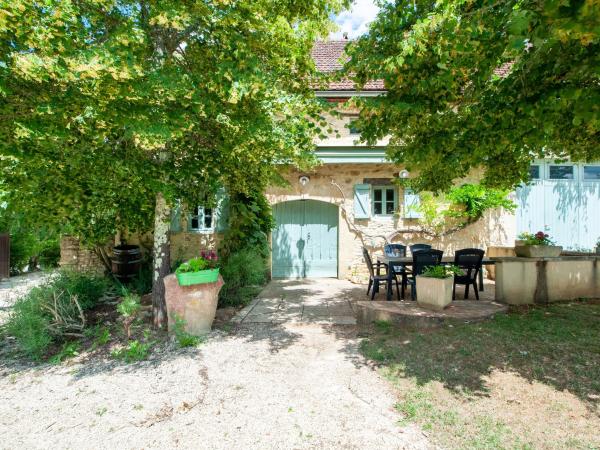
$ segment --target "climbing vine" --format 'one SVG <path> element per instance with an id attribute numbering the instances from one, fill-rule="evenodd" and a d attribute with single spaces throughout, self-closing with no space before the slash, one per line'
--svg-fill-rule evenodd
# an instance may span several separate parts
<path id="1" fill-rule="evenodd" d="M 510 191 L 486 187 L 480 184 L 471 184 L 467 183 L 450 189 L 447 193 L 436 194 L 425 192 L 420 192 L 420 205 L 412 207 L 421 214 L 420 224 L 424 231 L 435 236 L 447 235 L 457 231 L 481 219 L 486 211 L 498 208 L 503 208 L 513 213 L 517 205 L 507 197 Z"/>
<path id="2" fill-rule="evenodd" d="M 268 241 L 268 236 L 274 225 L 274 221 L 269 203 L 261 190 L 257 189 L 249 193 L 230 193 L 227 206 L 228 210 L 228 220 L 226 232 L 220 250 L 221 255 L 225 257 L 240 250 L 250 248 L 256 250 L 263 258 L 269 254 Z"/>

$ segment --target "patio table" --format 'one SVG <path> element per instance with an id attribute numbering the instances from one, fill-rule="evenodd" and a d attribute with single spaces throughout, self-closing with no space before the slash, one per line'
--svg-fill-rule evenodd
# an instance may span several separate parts
<path id="1" fill-rule="evenodd" d="M 392 283 L 394 275 L 393 266 L 412 266 L 413 262 L 412 257 L 400 256 L 395 256 L 377 255 L 377 261 L 386 264 L 388 268 L 387 275 L 388 273 L 387 294 L 387 300 L 391 300 L 392 296 Z M 484 291 L 483 280 L 483 272 L 481 269 L 478 274 L 479 291 Z M 454 264 L 454 256 L 443 256 L 441 263 L 444 264 Z M 482 261 L 482 265 L 495 265 L 495 258 L 484 257 Z"/>

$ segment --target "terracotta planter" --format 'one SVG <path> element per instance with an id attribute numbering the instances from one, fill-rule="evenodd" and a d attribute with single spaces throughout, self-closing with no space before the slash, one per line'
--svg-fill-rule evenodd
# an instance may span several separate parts
<path id="1" fill-rule="evenodd" d="M 164 278 L 166 305 L 167 303 L 168 324 L 169 330 L 172 331 L 177 319 L 182 319 L 184 322 L 184 327 L 185 331 L 191 334 L 199 336 L 210 332 L 217 308 L 219 291 L 224 283 L 221 277 L 217 274 L 217 281 L 212 283 L 205 283 L 186 286 L 181 286 L 178 281 L 175 274 L 171 274 Z"/>
<path id="2" fill-rule="evenodd" d="M 553 257 L 559 257 L 562 251 L 562 246 L 542 245 L 524 245 L 515 247 L 515 252 L 518 257 L 536 258 Z"/>
<path id="3" fill-rule="evenodd" d="M 426 277 L 422 276 L 416 276 L 417 296 L 417 302 L 421 307 L 437 311 L 441 311 L 452 302 L 453 277 L 441 278 Z"/>

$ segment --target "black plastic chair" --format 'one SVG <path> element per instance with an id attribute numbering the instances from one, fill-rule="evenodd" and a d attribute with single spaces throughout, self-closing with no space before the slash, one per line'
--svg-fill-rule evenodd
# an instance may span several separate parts
<path id="1" fill-rule="evenodd" d="M 410 245 L 410 250 L 412 255 L 413 254 L 416 252 L 422 251 L 425 250 L 431 250 L 432 248 L 432 246 L 427 244 L 412 244 L 414 245 Z"/>
<path id="2" fill-rule="evenodd" d="M 372 261 L 369 253 L 367 249 L 363 247 L 363 255 L 369 271 L 369 282 L 368 286 L 367 295 L 371 292 L 371 300 L 375 300 L 374 299 L 375 294 L 379 292 L 380 283 L 386 284 L 386 287 L 391 288 L 387 286 L 389 280 L 387 272 L 389 269 L 386 264 L 381 262 L 377 262 L 375 266 Z M 398 298 L 400 301 L 399 292 L 398 280 L 394 277 L 394 281 L 395 279 Z M 386 274 L 382 275 L 380 273 L 381 267 L 384 267 L 386 270 Z"/>
<path id="3" fill-rule="evenodd" d="M 384 254 L 388 257 L 406 257 L 407 246 L 400 244 L 386 244 L 384 247 Z M 412 272 L 403 265 L 395 265 L 392 266 L 395 276 L 400 276 L 402 285 L 403 287 L 402 292 L 404 292 L 404 288 L 406 284 L 406 278 L 408 273 Z"/>
<path id="4" fill-rule="evenodd" d="M 456 250 L 455 255 L 454 264 L 460 268 L 463 273 L 462 275 L 455 275 L 453 289 L 453 299 L 455 299 L 456 284 L 465 285 L 465 290 L 464 299 L 468 299 L 469 293 L 469 287 L 472 285 L 474 289 L 476 299 L 479 300 L 478 288 L 477 281 L 479 272 L 482 268 L 482 262 L 484 255 L 484 250 L 472 248 Z"/>
<path id="5" fill-rule="evenodd" d="M 431 249 L 429 250 L 423 250 L 414 252 L 412 256 L 413 257 L 412 276 L 407 279 L 407 284 L 411 284 L 411 296 L 412 300 L 416 300 L 416 276 L 422 274 L 426 267 L 440 265 L 443 257 L 443 251 L 439 250 Z M 402 292 L 402 296 L 404 296 L 404 292 Z"/>

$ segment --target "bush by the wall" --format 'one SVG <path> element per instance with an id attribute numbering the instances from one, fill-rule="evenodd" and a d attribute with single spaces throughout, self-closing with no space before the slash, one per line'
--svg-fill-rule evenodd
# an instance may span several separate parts
<path id="1" fill-rule="evenodd" d="M 243 305 L 249 302 L 258 292 L 267 279 L 267 262 L 262 252 L 254 248 L 245 248 L 229 255 L 221 264 L 220 271 L 225 283 L 220 292 L 219 301 L 220 306 L 234 306 Z"/>
<path id="2" fill-rule="evenodd" d="M 34 288 L 25 296 L 19 299 L 15 303 L 6 325 L 6 330 L 9 335 L 15 337 L 20 348 L 32 359 L 40 359 L 45 355 L 51 345 L 63 342 L 70 336 L 76 336 L 81 335 L 86 325 L 85 311 L 96 306 L 103 297 L 114 288 L 110 279 L 94 275 L 62 271 L 52 277 L 45 285 Z"/>

